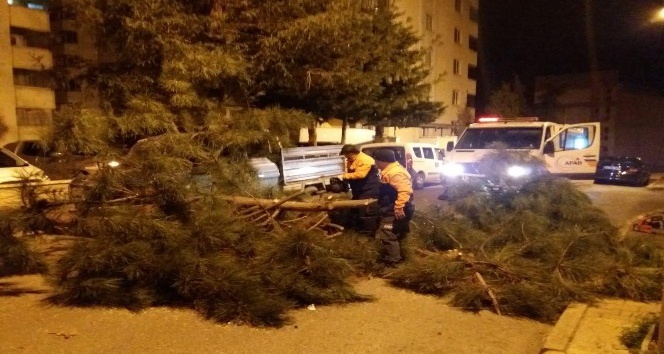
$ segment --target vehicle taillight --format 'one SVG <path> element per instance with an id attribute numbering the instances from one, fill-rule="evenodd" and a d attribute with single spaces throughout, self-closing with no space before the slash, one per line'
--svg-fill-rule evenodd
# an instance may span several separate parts
<path id="1" fill-rule="evenodd" d="M 410 153 L 406 153 L 406 167 L 407 169 L 411 169 L 413 165 L 413 159 L 411 154 Z"/>

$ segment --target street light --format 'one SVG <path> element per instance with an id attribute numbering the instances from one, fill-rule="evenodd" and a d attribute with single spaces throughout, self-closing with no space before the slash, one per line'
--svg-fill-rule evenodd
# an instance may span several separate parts
<path id="1" fill-rule="evenodd" d="M 664 22 L 664 7 L 663 7 L 657 11 L 653 19 L 653 22 Z"/>

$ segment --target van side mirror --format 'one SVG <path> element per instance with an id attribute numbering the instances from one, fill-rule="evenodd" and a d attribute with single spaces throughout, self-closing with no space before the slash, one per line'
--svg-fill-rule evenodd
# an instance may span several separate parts
<path id="1" fill-rule="evenodd" d="M 554 154 L 555 150 L 555 149 L 554 145 L 552 141 L 547 141 L 544 146 L 543 153 L 549 155 Z"/>
<path id="2" fill-rule="evenodd" d="M 446 145 L 446 151 L 448 151 L 448 152 L 452 151 L 454 147 L 454 143 L 452 141 L 448 141 Z"/>

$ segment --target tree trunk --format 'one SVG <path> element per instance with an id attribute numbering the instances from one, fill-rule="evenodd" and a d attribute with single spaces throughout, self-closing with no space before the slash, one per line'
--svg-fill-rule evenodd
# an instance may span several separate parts
<path id="1" fill-rule="evenodd" d="M 384 126 L 381 124 L 376 124 L 375 127 L 375 135 L 374 140 L 377 142 L 383 142 L 385 138 L 384 137 Z"/>
<path id="2" fill-rule="evenodd" d="M 308 145 L 311 146 L 317 146 L 317 129 L 316 131 L 317 126 L 317 122 L 313 121 L 309 127 L 308 130 Z"/>
<path id="3" fill-rule="evenodd" d="M 247 206 L 260 206 L 268 210 L 272 208 L 276 204 L 280 203 L 278 207 L 283 210 L 300 211 L 326 211 L 342 209 L 364 208 L 369 205 L 376 203 L 376 199 L 354 200 L 321 201 L 317 202 L 311 202 L 283 201 L 272 199 L 260 199 L 248 197 L 236 196 L 218 196 L 220 200 L 231 202 L 233 204 Z"/>
<path id="4" fill-rule="evenodd" d="M 343 144 L 347 143 L 346 142 L 346 130 L 348 126 L 348 118 L 344 117 L 342 121 L 341 141 L 340 143 Z"/>

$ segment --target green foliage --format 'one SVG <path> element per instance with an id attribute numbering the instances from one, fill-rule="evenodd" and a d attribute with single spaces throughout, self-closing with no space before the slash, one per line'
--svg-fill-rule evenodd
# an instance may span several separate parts
<path id="1" fill-rule="evenodd" d="M 659 317 L 653 313 L 642 317 L 634 326 L 626 328 L 622 331 L 620 338 L 620 342 L 624 345 L 629 349 L 634 350 L 641 350 L 641 345 L 647 335 L 648 331 L 659 322 Z"/>
<path id="2" fill-rule="evenodd" d="M 513 84 L 509 83 L 503 83 L 500 88 L 492 92 L 491 96 L 489 98 L 489 107 L 486 109 L 493 114 L 497 114 L 501 117 L 508 118 L 521 117 L 525 115 L 528 109 L 523 86 L 517 77 Z"/>
<path id="3" fill-rule="evenodd" d="M 52 128 L 48 140 L 49 144 L 53 151 L 87 155 L 100 153 L 106 149 L 111 138 L 109 128 L 106 121 L 103 117 L 91 110 L 81 109 L 65 105 L 60 107 L 54 114 Z"/>
<path id="4" fill-rule="evenodd" d="M 390 9 L 374 12 L 361 11 L 359 3 L 336 1 L 321 1 L 319 6 L 306 6 L 306 2 L 291 6 L 298 9 L 291 18 L 283 19 L 283 12 L 273 12 L 272 4 L 266 3 L 258 7 L 257 11 L 269 19 L 259 29 L 261 34 L 257 51 L 257 82 L 262 93 L 258 98 L 259 105 L 277 104 L 311 112 L 322 117 L 337 117 L 353 122 L 363 119 L 375 125 L 415 126 L 435 120 L 443 109 L 441 103 L 429 101 L 430 82 L 428 78 L 429 72 L 424 63 L 426 49 L 417 49 L 418 39 L 413 30 L 397 20 L 397 14 Z"/>
<path id="5" fill-rule="evenodd" d="M 420 216 L 419 229 L 411 235 L 419 240 L 409 242 L 407 246 L 413 248 L 410 253 L 420 255 L 390 274 L 392 284 L 421 292 L 451 297 L 453 305 L 474 311 L 499 308 L 502 314 L 527 317 L 547 322 L 554 322 L 569 303 L 574 301 L 589 302 L 600 296 L 611 296 L 643 301 L 659 299 L 661 292 L 663 252 L 651 244 L 640 242 L 622 242 L 604 213 L 595 207 L 587 196 L 576 189 L 567 180 L 547 177 L 527 184 L 517 193 L 509 196 L 497 197 L 482 193 L 473 193 L 452 203 L 449 209 L 441 209 L 434 215 Z M 486 286 L 479 283 L 477 275 L 484 279 Z"/>
<path id="6" fill-rule="evenodd" d="M 347 277 L 355 272 L 353 265 L 334 248 L 337 242 L 325 240 L 300 230 L 292 230 L 276 235 L 248 224 L 234 216 L 234 210 L 227 205 L 201 201 L 190 206 L 188 218 L 170 218 L 163 210 L 148 206 L 124 206 L 117 208 L 91 209 L 87 217 L 79 223 L 77 235 L 87 238 L 78 243 L 58 262 L 53 281 L 57 290 L 51 300 L 57 303 L 82 306 L 115 306 L 138 310 L 151 306 L 161 305 L 190 307 L 211 320 L 223 322 L 232 321 L 262 326 L 280 326 L 287 322 L 286 311 L 297 306 L 365 301 L 370 298 L 357 294 L 347 282 Z"/>
<path id="7" fill-rule="evenodd" d="M 109 140 L 115 146 L 130 145 L 143 138 L 172 133 L 217 133 L 216 142 L 229 142 L 229 150 L 270 146 L 276 149 L 279 143 L 288 144 L 291 133 L 308 124 L 313 116 L 342 118 L 357 121 L 363 119 L 372 124 L 413 126 L 435 120 L 442 110 L 440 103 L 429 101 L 430 82 L 423 61 L 426 49 L 418 49 L 416 32 L 401 23 L 391 10 L 372 12 L 363 11 L 359 3 L 335 0 L 299 1 L 260 1 L 256 0 L 206 1 L 122 1 L 64 0 L 62 6 L 76 10 L 79 26 L 87 33 L 95 33 L 101 55 L 106 59 L 98 63 L 85 63 L 77 72 L 88 88 L 99 92 L 100 110 L 94 111 L 66 108 L 56 117 L 57 134 L 53 137 L 57 144 L 71 151 L 98 151 L 98 142 Z M 89 125 L 90 117 L 103 124 Z"/>
<path id="8" fill-rule="evenodd" d="M 260 264 L 269 265 L 262 272 L 269 282 L 289 298 L 295 300 L 299 305 L 313 304 L 328 304 L 338 302 L 349 302 L 366 300 L 369 298 L 357 294 L 350 284 L 346 283 L 346 278 L 353 273 L 354 269 L 349 262 L 334 251 L 317 235 L 296 230 L 277 240 L 272 243 L 264 245 L 265 249 L 261 250 L 259 260 Z"/>
<path id="9" fill-rule="evenodd" d="M 47 269 L 46 265 L 41 256 L 30 249 L 24 238 L 17 238 L 8 217 L 0 223 L 0 276 L 6 276 L 27 274 L 40 273 L 45 273 Z"/>

